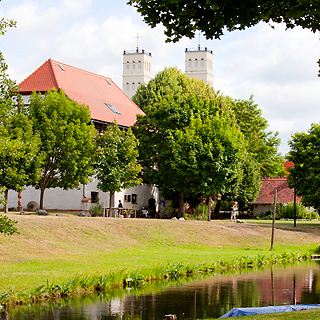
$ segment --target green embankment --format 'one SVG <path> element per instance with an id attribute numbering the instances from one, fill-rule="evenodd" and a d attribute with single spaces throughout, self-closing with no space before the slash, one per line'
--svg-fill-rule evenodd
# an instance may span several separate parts
<path id="1" fill-rule="evenodd" d="M 109 276 L 103 278 L 103 286 L 119 285 L 126 279 L 154 279 L 181 273 L 206 270 L 235 264 L 239 266 L 252 262 L 264 263 L 273 255 L 279 255 L 286 251 L 285 256 L 290 258 L 305 254 L 310 254 L 316 250 L 320 241 L 320 224 L 316 222 L 299 222 L 295 229 L 292 222 L 278 221 L 276 225 L 274 252 L 270 252 L 271 222 L 251 220 L 244 224 L 238 224 L 227 221 L 191 221 L 134 219 L 92 218 L 78 217 L 71 214 L 42 216 L 34 215 L 20 215 L 10 212 L 9 217 L 18 221 L 17 227 L 20 233 L 11 237 L 0 235 L 0 294 L 6 292 L 13 297 L 25 299 L 27 295 L 22 298 L 19 292 L 32 292 L 41 285 L 51 288 L 52 292 L 58 288 L 62 289 L 72 279 L 78 278 L 78 286 L 84 287 L 85 278 L 88 286 L 90 277 Z M 3 295 L 2 301 L 7 298 Z"/>

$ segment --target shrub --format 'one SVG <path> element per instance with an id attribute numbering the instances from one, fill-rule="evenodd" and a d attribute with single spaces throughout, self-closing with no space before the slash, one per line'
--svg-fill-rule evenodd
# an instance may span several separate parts
<path id="1" fill-rule="evenodd" d="M 292 201 L 291 203 L 285 204 L 281 203 L 277 203 L 276 210 L 276 218 L 277 220 L 282 219 L 294 219 L 294 204 Z M 315 212 L 309 210 L 300 203 L 296 203 L 296 218 L 299 219 L 319 219 L 319 215 Z M 259 213 L 255 218 L 258 219 L 264 219 L 266 220 L 273 219 L 273 210 L 267 210 L 269 211 Z"/>
<path id="2" fill-rule="evenodd" d="M 315 212 L 309 210 L 300 203 L 296 203 L 296 218 L 299 219 L 318 219 L 319 217 L 319 215 Z M 292 202 L 284 206 L 280 213 L 280 218 L 284 218 L 293 219 L 294 217 L 294 203 Z"/>
<path id="3" fill-rule="evenodd" d="M 103 212 L 103 203 L 101 204 L 92 204 L 90 207 L 89 211 L 92 217 L 93 216 L 102 216 Z"/>

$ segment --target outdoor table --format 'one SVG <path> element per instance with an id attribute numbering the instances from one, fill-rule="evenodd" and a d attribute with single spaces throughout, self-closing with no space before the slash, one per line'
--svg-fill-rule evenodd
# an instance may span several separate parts
<path id="1" fill-rule="evenodd" d="M 134 209 L 125 208 L 111 207 L 111 213 L 108 206 L 103 208 L 104 212 L 104 216 L 107 217 L 119 217 L 122 213 L 124 216 L 125 217 L 133 217 L 131 214 L 134 214 L 134 219 L 135 217 L 136 219 L 136 210 Z"/>

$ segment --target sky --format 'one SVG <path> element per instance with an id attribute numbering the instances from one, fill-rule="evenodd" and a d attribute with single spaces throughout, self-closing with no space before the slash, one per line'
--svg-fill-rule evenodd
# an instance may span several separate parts
<path id="1" fill-rule="evenodd" d="M 1 0 L 0 5 L 0 17 L 17 20 L 17 28 L 10 28 L 5 35 L 0 37 L 0 49 L 3 53 L 9 67 L 8 72 L 11 78 L 19 83 L 50 58 L 63 63 L 111 78 L 122 89 L 123 50 L 135 50 L 138 41 L 138 47 L 152 53 L 152 76 L 167 67 L 176 66 L 184 72 L 185 48 L 206 47 L 214 52 L 213 60 L 214 90 L 233 98 L 247 100 L 252 95 L 255 102 L 262 111 L 262 116 L 267 119 L 270 131 L 278 131 L 281 142 L 279 150 L 284 156 L 290 149 L 287 143 L 292 133 L 307 131 L 313 123 L 318 123 L 320 118 L 320 81 L 317 62 L 320 57 L 320 45 L 319 34 L 300 28 L 286 31 L 283 25 L 274 25 L 273 29 L 269 24 L 263 23 L 243 31 L 226 32 L 219 40 L 206 40 L 204 36 L 198 35 L 193 39 L 183 38 L 177 43 L 166 43 L 163 26 L 159 26 L 153 29 L 146 24 L 136 9 L 126 4 L 127 0 Z"/>

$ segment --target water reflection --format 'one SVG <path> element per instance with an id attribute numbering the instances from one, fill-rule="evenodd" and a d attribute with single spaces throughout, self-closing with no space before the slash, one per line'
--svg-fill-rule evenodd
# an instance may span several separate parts
<path id="1" fill-rule="evenodd" d="M 170 282 L 159 284 L 154 287 L 140 288 L 101 294 L 97 296 L 84 297 L 52 304 L 41 305 L 31 308 L 23 307 L 9 310 L 9 319 L 22 319 L 75 320 L 86 319 L 94 320 L 111 319 L 128 319 L 157 320 L 162 319 L 167 314 L 176 314 L 179 319 L 204 319 L 209 317 L 217 318 L 234 307 L 244 307 L 308 303 L 320 303 L 319 263 L 309 262 L 283 266 L 269 267 L 259 270 L 251 271 L 247 270 L 233 274 L 216 275 L 212 277 L 189 282 Z"/>

